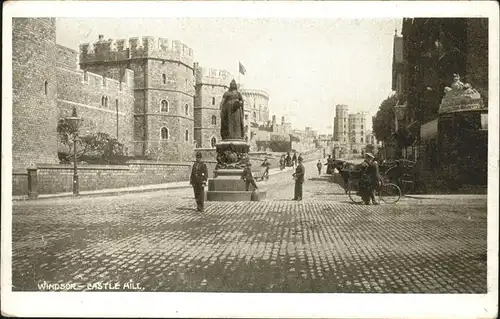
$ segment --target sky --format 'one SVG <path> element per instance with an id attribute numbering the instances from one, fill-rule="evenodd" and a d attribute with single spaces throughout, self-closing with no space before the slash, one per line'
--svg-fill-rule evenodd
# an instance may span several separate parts
<path id="1" fill-rule="evenodd" d="M 289 116 L 293 128 L 300 129 L 309 126 L 325 134 L 332 134 L 335 104 L 348 104 L 350 113 L 366 111 L 374 116 L 382 100 L 391 94 L 393 40 L 395 29 L 401 30 L 402 19 L 275 18 L 131 18 L 57 18 L 57 43 L 78 51 L 80 43 L 96 41 L 101 33 L 108 39 L 117 39 L 141 36 L 159 36 L 174 40 L 179 40 L 194 50 L 194 61 L 207 68 L 226 69 L 238 80 L 238 61 L 243 64 L 247 72 L 239 78 L 244 87 L 265 90 L 270 94 L 269 106 L 271 115 L 276 114 L 278 119 L 283 115 Z"/>

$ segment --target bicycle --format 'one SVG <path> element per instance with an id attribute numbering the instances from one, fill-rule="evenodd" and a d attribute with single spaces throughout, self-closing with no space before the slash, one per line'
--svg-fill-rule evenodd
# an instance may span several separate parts
<path id="1" fill-rule="evenodd" d="M 376 193 L 380 200 L 387 204 L 393 204 L 397 203 L 400 199 L 402 195 L 401 190 L 397 185 L 393 183 L 389 183 L 383 180 L 381 186 L 377 188 Z M 348 195 L 351 200 L 352 201 L 357 204 L 361 204 L 363 201 L 358 191 L 359 181 L 360 180 L 354 181 L 351 180 L 349 184 Z"/>

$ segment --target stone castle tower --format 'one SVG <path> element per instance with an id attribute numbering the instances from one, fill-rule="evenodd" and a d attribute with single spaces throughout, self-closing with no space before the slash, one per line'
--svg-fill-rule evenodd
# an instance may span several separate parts
<path id="1" fill-rule="evenodd" d="M 81 69 L 120 81 L 122 81 L 127 68 L 133 71 L 135 87 L 134 92 L 134 155 L 149 155 L 154 158 L 165 161 L 186 161 L 192 159 L 194 148 L 194 112 L 195 78 L 193 66 L 193 50 L 180 42 L 163 38 L 149 37 L 143 37 L 126 39 L 106 40 L 100 35 L 98 41 L 80 45 L 79 60 Z"/>
<path id="2" fill-rule="evenodd" d="M 197 147 L 204 148 L 214 148 L 215 144 L 221 141 L 220 132 L 220 105 L 223 95 L 229 87 L 229 84 L 232 79 L 231 75 L 227 70 L 207 69 L 199 67 L 198 63 L 195 63 L 194 66 L 196 78 L 194 108 L 194 137 L 197 143 Z"/>
<path id="3" fill-rule="evenodd" d="M 334 128 L 333 137 L 335 141 L 344 142 L 349 142 L 347 141 L 348 135 L 347 136 L 348 129 L 348 106 L 346 105 L 336 105 L 336 109 L 334 123 Z"/>
<path id="4" fill-rule="evenodd" d="M 12 117 L 12 150 L 13 170 L 22 169 L 40 163 L 58 163 L 57 148 L 57 121 L 58 117 L 57 100 L 56 65 L 56 23 L 55 18 L 13 18 L 12 49 L 13 94 Z"/>

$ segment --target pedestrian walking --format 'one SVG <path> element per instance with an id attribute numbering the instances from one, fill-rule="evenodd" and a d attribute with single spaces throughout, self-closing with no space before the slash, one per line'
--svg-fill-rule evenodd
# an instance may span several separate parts
<path id="1" fill-rule="evenodd" d="M 269 170 L 270 164 L 267 160 L 267 157 L 261 165 L 264 169 L 264 172 L 262 176 L 262 180 L 264 179 L 268 180 L 269 178 Z"/>
<path id="2" fill-rule="evenodd" d="M 321 175 L 322 167 L 322 165 L 321 160 L 318 160 L 317 164 L 318 174 Z"/>
<path id="3" fill-rule="evenodd" d="M 251 164 L 249 161 L 243 171 L 241 178 L 242 179 L 245 181 L 245 190 L 248 191 L 249 191 L 250 184 L 251 185 L 253 185 L 255 189 L 258 189 L 251 171 Z"/>
<path id="4" fill-rule="evenodd" d="M 302 188 L 304 180 L 305 170 L 304 166 L 302 164 L 303 160 L 301 156 L 298 159 L 298 163 L 297 167 L 293 176 L 295 180 L 295 188 L 293 201 L 294 200 L 302 201 Z"/>
<path id="5" fill-rule="evenodd" d="M 295 168 L 297 165 L 297 155 L 294 151 L 294 154 L 292 158 L 293 167 Z"/>
<path id="6" fill-rule="evenodd" d="M 206 164 L 202 160 L 202 153 L 198 151 L 196 154 L 196 161 L 193 165 L 191 174 L 190 179 L 190 185 L 192 185 L 197 206 L 197 211 L 202 212 L 204 211 L 204 200 L 205 196 L 204 191 L 204 187 L 206 186 L 206 182 L 208 178 L 208 172 Z"/>
<path id="7" fill-rule="evenodd" d="M 280 170 L 284 170 L 285 168 L 285 155 L 282 155 L 279 162 L 280 164 Z"/>

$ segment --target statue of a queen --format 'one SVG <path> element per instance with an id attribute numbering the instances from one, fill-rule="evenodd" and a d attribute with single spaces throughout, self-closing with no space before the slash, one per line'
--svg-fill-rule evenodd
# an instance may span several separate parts
<path id="1" fill-rule="evenodd" d="M 233 79 L 230 84 L 229 90 L 224 93 L 221 103 L 221 136 L 222 140 L 239 140 L 244 139 L 244 106 L 242 94 L 238 90 L 236 81 Z"/>

